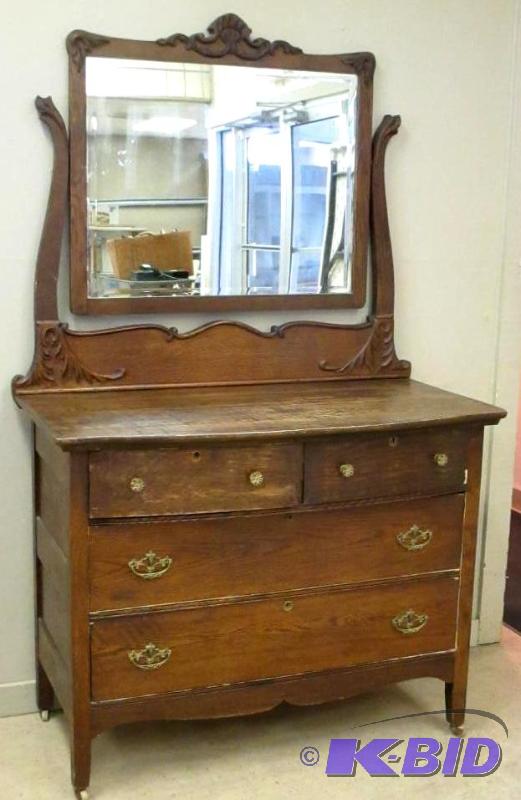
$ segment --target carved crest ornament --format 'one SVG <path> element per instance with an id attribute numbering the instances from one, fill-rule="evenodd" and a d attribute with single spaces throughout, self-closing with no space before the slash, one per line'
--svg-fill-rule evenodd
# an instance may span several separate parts
<path id="1" fill-rule="evenodd" d="M 157 39 L 157 44 L 164 46 L 175 46 L 182 43 L 187 50 L 191 50 L 208 58 L 221 58 L 228 55 L 233 55 L 245 60 L 254 61 L 281 52 L 288 54 L 298 54 L 303 53 L 301 49 L 281 40 L 271 42 L 262 38 L 251 39 L 252 30 L 237 14 L 229 13 L 219 17 L 209 25 L 207 33 L 197 33 L 190 36 L 182 34 L 174 34 L 169 37 Z"/>

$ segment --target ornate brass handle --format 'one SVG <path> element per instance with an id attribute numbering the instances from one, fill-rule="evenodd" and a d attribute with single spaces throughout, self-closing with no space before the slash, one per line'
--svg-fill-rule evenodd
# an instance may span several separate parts
<path id="1" fill-rule="evenodd" d="M 355 470 L 353 465 L 351 464 L 341 464 L 339 467 L 339 471 L 342 477 L 347 478 L 352 477 L 354 474 Z"/>
<path id="2" fill-rule="evenodd" d="M 396 630 L 403 634 L 408 635 L 414 634 L 420 631 L 427 623 L 429 618 L 427 614 L 418 614 L 411 609 L 403 612 L 392 619 L 392 623 Z"/>
<path id="3" fill-rule="evenodd" d="M 260 471 L 256 470 L 249 473 L 249 480 L 250 484 L 254 487 L 262 487 L 265 482 L 264 474 Z"/>
<path id="4" fill-rule="evenodd" d="M 142 559 L 133 559 L 128 562 L 128 566 L 133 574 L 145 580 L 152 580 L 162 577 L 170 568 L 173 562 L 169 556 L 159 557 L 152 551 L 148 551 Z"/>
<path id="5" fill-rule="evenodd" d="M 396 538 L 399 544 L 407 550 L 411 551 L 424 549 L 430 542 L 433 535 L 431 530 L 427 529 L 420 529 L 417 525 L 413 525 L 409 530 L 397 534 Z"/>
<path id="6" fill-rule="evenodd" d="M 151 643 L 148 643 L 143 650 L 132 650 L 128 652 L 128 656 L 131 663 L 136 667 L 142 670 L 154 670 L 158 669 L 168 662 L 171 656 L 172 651 L 168 648 L 162 649 Z"/>
<path id="7" fill-rule="evenodd" d="M 130 481 L 129 485 L 131 490 L 136 493 L 141 493 L 145 487 L 145 483 L 143 479 L 139 477 L 133 477 Z"/>
<path id="8" fill-rule="evenodd" d="M 436 453 L 434 456 L 434 460 L 435 464 L 439 467 L 443 467 L 447 466 L 449 459 L 447 454 L 445 453 Z"/>

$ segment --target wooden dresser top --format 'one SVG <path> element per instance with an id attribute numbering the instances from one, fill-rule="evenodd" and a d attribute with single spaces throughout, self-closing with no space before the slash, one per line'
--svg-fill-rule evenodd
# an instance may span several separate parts
<path id="1" fill-rule="evenodd" d="M 19 396 L 19 403 L 37 425 L 42 427 L 62 449 L 96 449 L 108 446 L 158 446 L 197 440 L 228 440 L 289 437 L 386 430 L 467 423 L 495 424 L 507 413 L 499 408 L 414 381 L 388 379 L 363 381 L 195 388 L 128 390 L 47 393 Z"/>

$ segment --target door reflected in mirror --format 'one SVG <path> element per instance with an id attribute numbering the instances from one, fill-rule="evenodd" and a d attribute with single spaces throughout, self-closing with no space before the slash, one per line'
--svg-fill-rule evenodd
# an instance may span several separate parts
<path id="1" fill-rule="evenodd" d="M 89 296 L 94 298 L 157 295 L 199 295 L 206 296 L 316 294 L 349 293 L 351 288 L 358 78 L 350 74 L 88 57 L 86 62 L 87 194 Z"/>

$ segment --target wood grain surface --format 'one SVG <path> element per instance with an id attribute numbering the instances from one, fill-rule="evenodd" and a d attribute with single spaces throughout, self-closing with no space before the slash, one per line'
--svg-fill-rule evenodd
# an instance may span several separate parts
<path id="1" fill-rule="evenodd" d="M 192 688 L 236 683 L 351 666 L 414 655 L 452 650 L 455 645 L 456 615 L 458 583 L 454 578 L 437 578 L 362 590 L 333 591 L 288 598 L 293 605 L 289 611 L 285 610 L 287 601 L 278 598 L 99 621 L 92 626 L 92 694 L 94 701 L 163 693 Z M 165 665 L 156 670 L 144 671 L 132 665 L 128 651 L 143 649 L 148 643 L 172 650 L 172 656 Z M 405 635 L 395 629 L 391 619 L 409 609 L 428 616 L 427 624 L 417 634 Z"/>
<path id="2" fill-rule="evenodd" d="M 271 443 L 263 445 L 240 446 L 187 447 L 138 451 L 107 451 L 90 454 L 90 516 L 95 517 L 132 517 L 285 507 L 297 506 L 302 496 L 302 446 L 298 443 Z M 263 481 L 262 485 L 252 485 L 249 476 L 259 474 Z M 143 481 L 143 491 L 133 491 L 132 480 Z"/>
<path id="3" fill-rule="evenodd" d="M 119 523 L 90 527 L 89 546 L 91 611 L 102 611 L 277 592 L 308 587 L 362 582 L 459 568 L 464 497 L 460 494 L 441 497 L 369 505 L 338 510 L 278 513 L 196 519 L 178 522 Z M 169 557 L 173 563 L 163 576 L 149 580 L 135 575 L 128 565 L 134 559 L 141 559 L 151 550 L 159 558 Z M 421 550 L 406 550 L 397 540 L 398 533 L 409 531 L 413 524 L 432 533 L 431 541 Z"/>
<path id="4" fill-rule="evenodd" d="M 104 391 L 88 394 L 61 392 L 58 396 L 36 395 L 19 395 L 17 399 L 36 424 L 44 428 L 53 440 L 64 449 L 80 448 L 91 449 L 113 446 L 127 448 L 151 443 L 157 445 L 188 441 L 301 437 L 331 434 L 419 428 L 461 423 L 495 424 L 507 413 L 496 407 L 411 380 L 383 380 L 339 383 L 297 385 L 293 384 L 215 388 L 169 389 L 150 389 L 130 392 Z"/>
<path id="5" fill-rule="evenodd" d="M 466 451 L 469 434 L 464 428 L 440 428 L 415 431 L 401 431 L 391 435 L 379 433 L 357 434 L 306 443 L 304 488 L 305 502 L 310 504 L 347 501 L 356 499 L 384 497 L 403 494 L 424 494 L 463 490 L 465 485 Z M 445 466 L 438 466 L 434 460 L 437 453 L 449 459 Z M 353 474 L 346 477 L 341 473 L 341 465 L 348 465 Z"/>

